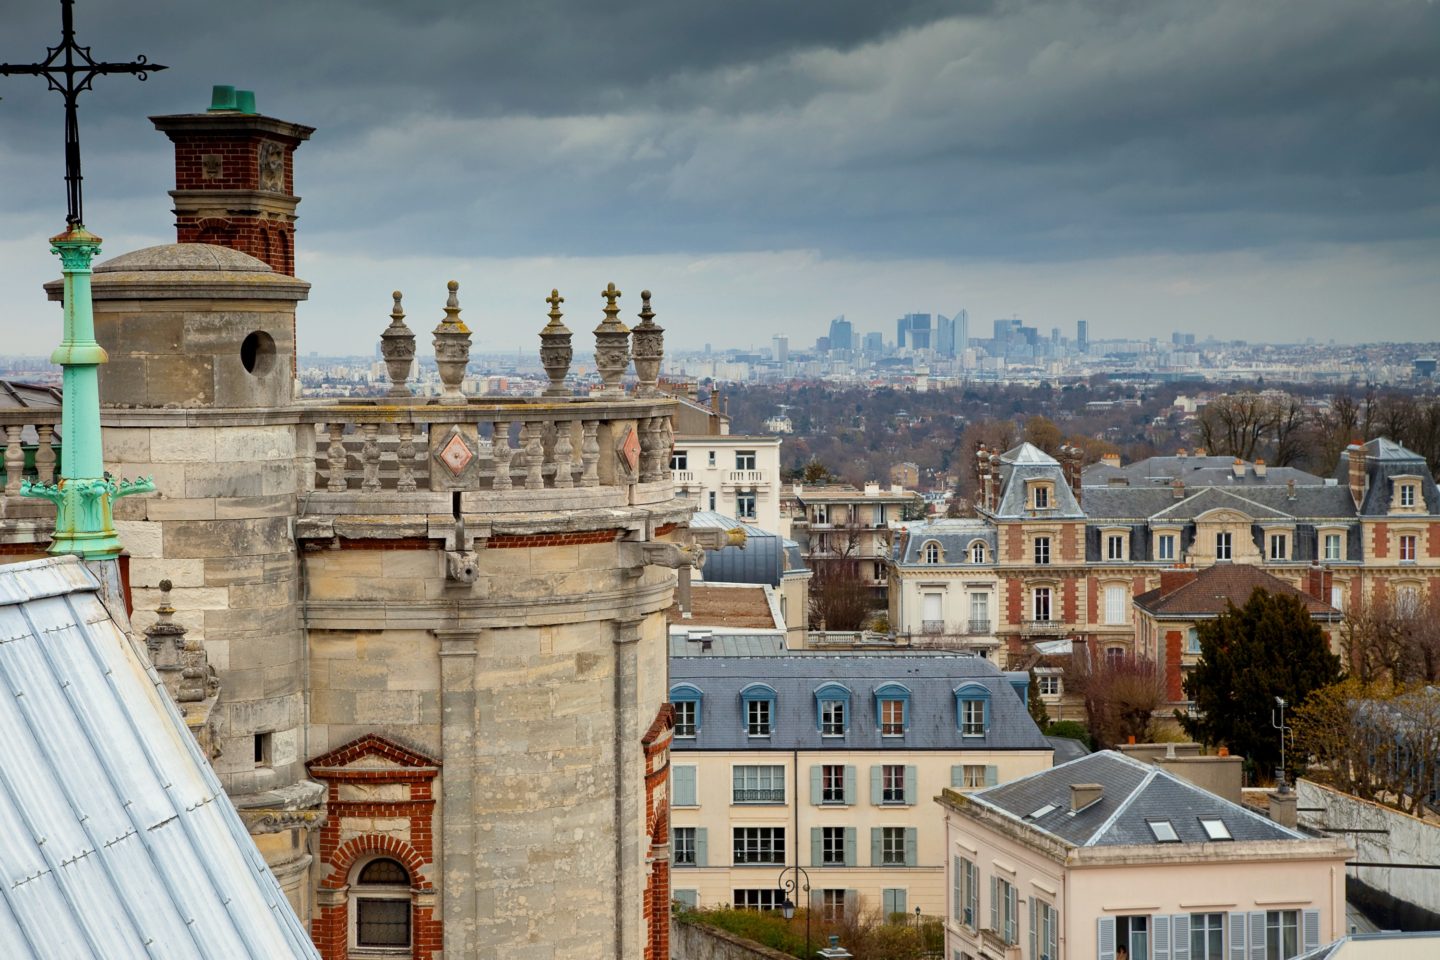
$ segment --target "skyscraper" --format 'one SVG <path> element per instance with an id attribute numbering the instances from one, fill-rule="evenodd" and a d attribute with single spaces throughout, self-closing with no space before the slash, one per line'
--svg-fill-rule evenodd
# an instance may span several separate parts
<path id="1" fill-rule="evenodd" d="M 1077 337 L 1076 339 L 1077 347 L 1081 352 L 1085 352 L 1088 348 L 1088 321 L 1084 320 L 1077 320 Z"/>
<path id="2" fill-rule="evenodd" d="M 829 333 L 830 347 L 832 351 L 843 351 L 848 352 L 853 351 L 855 347 L 852 324 L 841 315 L 830 322 Z"/>
<path id="3" fill-rule="evenodd" d="M 933 348 L 938 357 L 951 358 L 955 357 L 954 336 L 954 323 L 949 317 L 937 314 Z"/>
<path id="4" fill-rule="evenodd" d="M 954 356 L 960 356 L 969 346 L 968 319 L 968 311 L 963 308 L 956 312 L 952 322 L 954 329 Z"/>
<path id="5" fill-rule="evenodd" d="M 777 335 L 772 338 L 772 358 L 775 362 L 784 363 L 788 361 L 788 336 L 782 335 Z"/>

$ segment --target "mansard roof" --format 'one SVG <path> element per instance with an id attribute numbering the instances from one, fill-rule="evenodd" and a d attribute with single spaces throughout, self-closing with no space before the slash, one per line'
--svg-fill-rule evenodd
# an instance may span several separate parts
<path id="1" fill-rule="evenodd" d="M 1367 488 L 1358 512 L 1365 516 L 1381 516 L 1389 513 L 1393 492 L 1393 479 L 1402 476 L 1415 476 L 1421 478 L 1421 490 L 1427 514 L 1440 516 L 1440 492 L 1424 457 L 1398 443 L 1382 437 L 1374 439 L 1363 445 L 1366 465 Z M 1340 486 L 1348 485 L 1349 451 L 1343 451 L 1337 465 L 1336 480 Z"/>
<path id="2" fill-rule="evenodd" d="M 1182 584 L 1168 588 L 1164 586 L 1136 596 L 1134 602 L 1136 606 L 1157 617 L 1213 617 L 1225 612 L 1231 605 L 1238 607 L 1246 603 L 1256 589 L 1260 589 L 1274 595 L 1290 596 L 1300 601 L 1313 618 L 1338 621 L 1343 615 L 1340 611 L 1253 565 L 1221 563 L 1202 570 Z"/>
<path id="3" fill-rule="evenodd" d="M 0 684 L 13 695 L 0 698 L 0 819 L 6 840 L 1 846 L 0 957 L 166 957 L 319 958 L 315 948 L 165 687 L 100 601 L 98 580 L 79 560 L 66 556 L 0 566 Z"/>
<path id="4" fill-rule="evenodd" d="M 684 683 L 701 691 L 703 721 L 694 738 L 675 742 L 676 750 L 743 750 L 756 751 L 892 749 L 899 751 L 930 750 L 1052 750 L 1032 719 L 1016 685 L 1025 686 L 1025 673 L 1005 673 L 986 659 L 967 655 L 825 654 L 803 652 L 780 656 L 738 657 L 675 657 L 669 662 L 671 687 Z M 821 737 L 817 721 L 815 692 L 835 681 L 852 691 L 849 729 L 845 737 Z M 775 714 L 771 735 L 762 742 L 747 736 L 740 692 L 760 682 L 775 690 Z M 904 737 L 881 737 L 873 701 L 877 690 L 898 683 L 909 691 L 908 729 Z M 977 684 L 989 694 L 988 724 L 984 737 L 961 737 L 956 712 L 956 689 L 965 684 Z"/>
<path id="5" fill-rule="evenodd" d="M 1086 486 L 1082 491 L 1082 507 L 1090 520 L 1116 519 L 1129 521 L 1162 520 L 1187 521 L 1209 509 L 1224 505 L 1242 511 L 1256 519 L 1293 518 L 1307 520 L 1345 520 L 1355 518 L 1355 507 L 1347 486 L 1322 484 L 1307 486 L 1297 485 L 1292 492 L 1285 483 L 1278 486 L 1248 485 L 1234 492 L 1221 486 L 1195 488 L 1187 485 L 1184 499 L 1176 499 L 1171 487 Z"/>
<path id="6" fill-rule="evenodd" d="M 1200 819 L 1220 819 L 1234 841 L 1303 840 L 1304 836 L 1156 767 L 1114 751 L 1101 751 L 967 796 L 973 804 L 995 810 L 1056 838 L 1070 847 L 1137 845 L 1153 845 L 1158 843 L 1149 823 L 1168 819 L 1181 845 L 1213 842 Z M 1103 788 L 1099 800 L 1071 813 L 1071 784 L 1095 784 Z"/>
<path id="7" fill-rule="evenodd" d="M 977 566 L 971 563 L 970 548 L 975 541 L 982 541 L 986 547 L 986 562 L 979 567 L 992 567 L 996 558 L 997 536 L 995 527 L 986 520 L 965 518 L 961 519 L 941 519 L 907 524 L 907 537 L 897 538 L 898 564 L 907 565 L 938 566 L 924 563 L 923 545 L 933 541 L 939 543 L 942 553 L 941 566 Z"/>
<path id="8" fill-rule="evenodd" d="M 1177 477 L 1189 486 L 1221 485 L 1250 486 L 1284 486 L 1292 479 L 1299 485 L 1323 485 L 1322 477 L 1291 467 L 1270 467 L 1261 474 L 1256 472 L 1256 464 L 1243 460 L 1241 476 L 1234 473 L 1235 457 L 1182 455 L 1150 457 L 1119 466 L 1101 461 L 1086 466 L 1081 474 L 1084 486 L 1103 485 L 1122 480 L 1134 486 L 1166 485 Z"/>
<path id="9" fill-rule="evenodd" d="M 993 516 L 1003 519 L 1035 518 L 1040 517 L 1058 519 L 1083 519 L 1084 515 L 1069 486 L 1060 463 L 1030 443 L 1025 442 L 1001 455 L 1002 494 Z M 1054 483 L 1053 506 L 1040 511 L 1032 510 L 1028 504 L 1026 480 L 1046 479 Z"/>

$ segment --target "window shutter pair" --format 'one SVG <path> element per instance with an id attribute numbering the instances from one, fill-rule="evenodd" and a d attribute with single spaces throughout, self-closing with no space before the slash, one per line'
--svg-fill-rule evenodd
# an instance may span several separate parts
<path id="1" fill-rule="evenodd" d="M 904 802 L 908 805 L 913 805 L 916 803 L 918 788 L 918 776 L 917 767 L 913 765 L 907 765 L 904 770 Z"/>
<path id="2" fill-rule="evenodd" d="M 824 864 L 823 853 L 823 828 L 819 827 L 812 827 L 810 831 L 811 837 L 811 854 L 810 861 L 812 866 L 820 866 Z"/>
<path id="3" fill-rule="evenodd" d="M 878 827 L 871 827 L 871 865 L 876 867 L 883 866 L 882 851 L 882 829 Z"/>
<path id="4" fill-rule="evenodd" d="M 1320 945 L 1320 912 L 1316 910 L 1304 910 L 1302 914 L 1302 951 L 1309 951 L 1317 949 Z"/>
<path id="5" fill-rule="evenodd" d="M 871 800 L 872 805 L 878 806 L 882 804 L 883 800 L 882 785 L 882 767 L 873 764 L 870 768 Z"/>
<path id="6" fill-rule="evenodd" d="M 964 765 L 952 765 L 950 769 L 950 784 L 952 788 L 959 789 L 963 788 L 964 784 Z"/>
<path id="7" fill-rule="evenodd" d="M 902 888 L 885 888 L 882 893 L 883 909 L 886 919 L 895 914 L 908 914 L 907 907 L 907 891 Z"/>
<path id="8" fill-rule="evenodd" d="M 858 916 L 858 891 L 852 890 L 844 890 L 844 910 L 846 919 L 853 919 Z"/>
<path id="9" fill-rule="evenodd" d="M 708 866 L 708 851 L 707 828 L 695 827 L 694 844 L 695 866 L 700 867 Z"/>
<path id="10" fill-rule="evenodd" d="M 677 806 L 697 806 L 697 767 L 693 765 L 677 765 L 672 768 L 672 805 Z"/>
<path id="11" fill-rule="evenodd" d="M 1229 927 L 1229 954 L 1230 960 L 1247 960 L 1247 931 L 1246 916 L 1245 912 L 1233 912 L 1228 915 Z M 1263 929 L 1262 931 L 1262 944 L 1263 942 Z"/>
<path id="12" fill-rule="evenodd" d="M 906 866 L 916 866 L 918 861 L 917 828 L 907 827 L 904 832 L 904 854 Z"/>
<path id="13" fill-rule="evenodd" d="M 1152 915 L 1151 920 L 1151 944 L 1153 960 L 1171 960 L 1171 927 L 1169 915 Z"/>
<path id="14" fill-rule="evenodd" d="M 1249 930 L 1250 960 L 1266 960 L 1266 913 L 1262 911 L 1251 911 L 1249 915 Z"/>
<path id="15" fill-rule="evenodd" d="M 846 765 L 844 768 L 844 802 L 847 806 L 856 804 L 857 784 L 857 773 L 855 765 Z"/>
<path id="16" fill-rule="evenodd" d="M 821 805 L 823 798 L 823 768 L 819 765 L 811 765 L 810 770 L 810 805 Z M 819 863 L 818 859 L 813 862 Z"/>
<path id="17" fill-rule="evenodd" d="M 988 787 L 998 785 L 998 765 L 987 765 L 985 768 L 985 786 Z"/>

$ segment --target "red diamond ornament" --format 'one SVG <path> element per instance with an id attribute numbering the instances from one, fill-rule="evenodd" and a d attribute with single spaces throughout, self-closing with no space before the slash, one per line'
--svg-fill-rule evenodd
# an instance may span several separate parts
<path id="1" fill-rule="evenodd" d="M 621 453 L 624 457 L 632 474 L 637 470 L 640 456 L 640 444 L 635 428 L 631 427 L 627 432 L 621 445 Z"/>
<path id="2" fill-rule="evenodd" d="M 440 451 L 439 458 L 453 474 L 458 477 L 475 456 L 463 437 L 458 433 L 453 435 Z"/>

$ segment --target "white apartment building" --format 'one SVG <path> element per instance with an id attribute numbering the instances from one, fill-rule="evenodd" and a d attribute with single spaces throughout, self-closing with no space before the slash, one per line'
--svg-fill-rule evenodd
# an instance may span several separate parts
<path id="1" fill-rule="evenodd" d="M 789 532 L 781 528 L 780 501 L 780 454 L 781 438 L 768 436 L 697 435 L 675 437 L 671 466 L 673 481 L 680 494 L 694 500 L 699 509 L 717 512 L 784 536 Z"/>

